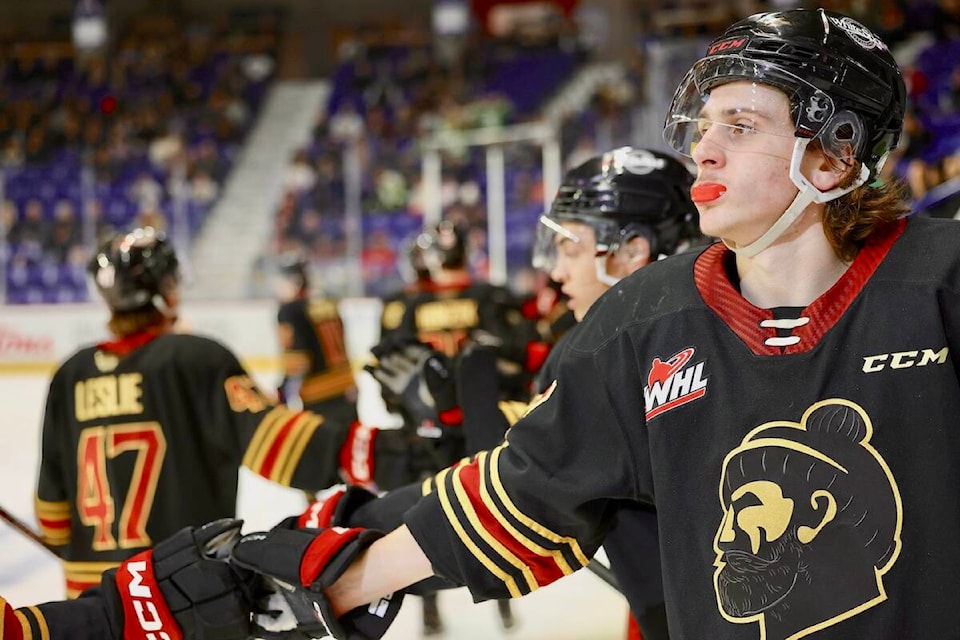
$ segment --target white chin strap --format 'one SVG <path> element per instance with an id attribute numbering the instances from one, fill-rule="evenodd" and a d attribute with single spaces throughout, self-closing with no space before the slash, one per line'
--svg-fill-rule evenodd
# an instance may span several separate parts
<path id="1" fill-rule="evenodd" d="M 776 222 L 756 240 L 746 245 L 738 246 L 728 240 L 723 240 L 724 244 L 738 255 L 749 258 L 755 256 L 775 242 L 795 221 L 811 203 L 826 203 L 842 196 L 865 183 L 869 177 L 870 171 L 865 165 L 861 165 L 860 176 L 848 187 L 838 187 L 824 193 L 815 187 L 801 174 L 800 165 L 806 148 L 811 139 L 796 138 L 790 165 L 790 178 L 799 190 L 797 196 Z"/>
<path id="2" fill-rule="evenodd" d="M 598 280 L 603 284 L 611 287 L 619 282 L 620 278 L 610 275 L 607 271 L 607 259 L 611 254 L 606 249 L 602 254 L 595 257 L 596 275 Z"/>

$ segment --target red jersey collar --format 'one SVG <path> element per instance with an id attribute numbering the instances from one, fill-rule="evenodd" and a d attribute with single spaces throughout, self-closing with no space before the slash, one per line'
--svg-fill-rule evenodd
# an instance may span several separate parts
<path id="1" fill-rule="evenodd" d="M 884 230 L 875 232 L 867 241 L 847 270 L 833 286 L 804 309 L 802 316 L 809 319 L 807 323 L 794 329 L 792 335 L 801 338 L 796 344 L 788 346 L 770 346 L 765 342 L 776 335 L 776 329 L 760 326 L 763 321 L 770 323 L 775 318 L 771 310 L 758 308 L 745 299 L 730 282 L 724 265 L 731 251 L 720 242 L 708 248 L 697 258 L 694 268 L 695 283 L 706 305 L 725 322 L 756 355 L 777 355 L 809 352 L 850 306 L 904 230 L 907 223 L 904 219 Z"/>
<path id="2" fill-rule="evenodd" d="M 127 355 L 133 351 L 150 342 L 161 335 L 165 333 L 162 329 L 155 328 L 151 328 L 119 338 L 115 340 L 103 342 L 97 345 L 98 349 L 113 355 L 122 357 Z"/>

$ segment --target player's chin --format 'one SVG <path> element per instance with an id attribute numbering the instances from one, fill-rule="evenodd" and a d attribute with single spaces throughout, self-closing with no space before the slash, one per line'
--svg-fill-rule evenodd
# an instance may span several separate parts
<path id="1" fill-rule="evenodd" d="M 578 323 L 582 320 L 586 312 L 589 307 L 584 307 L 580 300 L 572 297 L 567 299 L 567 306 L 573 313 L 575 319 Z"/>

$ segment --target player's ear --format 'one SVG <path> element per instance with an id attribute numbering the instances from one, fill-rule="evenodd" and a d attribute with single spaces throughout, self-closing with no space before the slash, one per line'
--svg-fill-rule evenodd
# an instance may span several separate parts
<path id="1" fill-rule="evenodd" d="M 841 186 L 846 183 L 849 177 L 857 168 L 857 164 L 853 162 L 852 147 L 846 156 L 852 160 L 849 164 L 842 160 L 827 154 L 819 143 L 815 143 L 808 146 L 804 159 L 804 174 L 813 186 L 822 192 L 826 192 Z"/>
<path id="2" fill-rule="evenodd" d="M 618 252 L 618 271 L 617 276 L 624 277 L 630 274 L 649 263 L 651 260 L 651 248 L 649 240 L 641 235 L 636 235 L 629 240 L 622 246 Z"/>

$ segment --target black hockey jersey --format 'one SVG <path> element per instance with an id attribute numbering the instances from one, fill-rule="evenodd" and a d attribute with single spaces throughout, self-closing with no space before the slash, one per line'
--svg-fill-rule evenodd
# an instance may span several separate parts
<path id="1" fill-rule="evenodd" d="M 83 349 L 65 362 L 55 374 L 50 385 L 44 416 L 41 459 L 36 504 L 42 534 L 49 543 L 62 548 L 68 595 L 74 596 L 88 586 L 99 583 L 101 572 L 185 527 L 235 515 L 239 468 L 242 464 L 262 476 L 281 484 L 317 491 L 338 482 L 338 454 L 347 437 L 351 422 L 338 422 L 313 413 L 293 411 L 266 398 L 233 354 L 219 343 L 201 336 L 141 334 L 118 342 Z"/>
<path id="2" fill-rule="evenodd" d="M 74 600 L 53 602 L 14 609 L 0 596 L 0 637 L 4 640 L 105 640 L 114 638 L 119 634 L 119 630 L 114 630 L 111 625 L 111 620 L 99 589 L 91 589 L 81 597 Z"/>
<path id="3" fill-rule="evenodd" d="M 336 402 L 346 400 L 350 405 L 356 402 L 356 385 L 346 349 L 343 324 L 335 300 L 299 298 L 279 305 L 278 322 L 283 350 L 284 368 L 288 372 L 283 384 L 287 383 L 290 371 L 301 368 L 307 371 L 298 382 L 298 393 L 306 409 L 322 412 Z"/>
<path id="4" fill-rule="evenodd" d="M 873 235 L 838 282 L 790 321 L 745 301 L 727 276 L 733 255 L 721 244 L 654 263 L 623 280 L 596 303 L 563 351 L 557 378 L 497 449 L 437 475 L 435 491 L 407 513 L 405 521 L 438 574 L 468 585 L 477 599 L 523 595 L 583 566 L 605 536 L 621 504 L 651 504 L 656 506 L 670 638 L 687 640 L 815 638 L 844 639 L 958 638 L 960 616 L 954 584 L 960 572 L 960 504 L 950 492 L 960 481 L 960 386 L 956 353 L 960 345 L 960 224 L 918 217 Z"/>
<path id="5" fill-rule="evenodd" d="M 449 356 L 455 356 L 469 339 L 477 340 L 479 333 L 493 339 L 499 356 L 524 367 L 527 365 L 529 344 L 538 341 L 535 324 L 523 316 L 520 302 L 508 289 L 484 283 L 465 281 L 443 286 L 436 285 L 400 303 L 393 301 L 392 306 L 385 308 L 382 325 L 387 335 L 394 333 L 412 336 Z"/>

